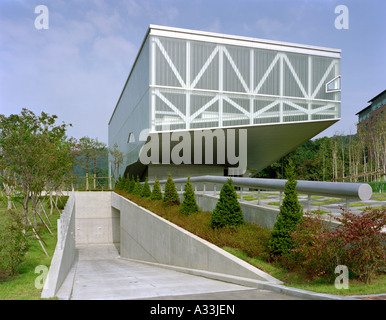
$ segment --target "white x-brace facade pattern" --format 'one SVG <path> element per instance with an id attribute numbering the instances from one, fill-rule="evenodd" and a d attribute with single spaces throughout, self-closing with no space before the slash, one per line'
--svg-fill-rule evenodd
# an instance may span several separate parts
<path id="1" fill-rule="evenodd" d="M 274 58 L 259 80 L 254 76 L 255 49 L 249 49 L 249 79 L 245 79 L 231 55 L 226 46 L 222 44 L 217 44 L 196 75 L 193 75 L 190 69 L 191 49 L 191 42 L 186 40 L 185 58 L 186 62 L 184 72 L 186 76 L 182 76 L 163 44 L 160 38 L 153 36 L 151 40 L 150 70 L 151 106 L 151 118 L 152 132 L 167 129 L 172 125 L 183 125 L 182 129 L 190 129 L 192 124 L 196 124 L 195 128 L 199 127 L 201 123 L 217 121 L 219 127 L 223 127 L 226 120 L 241 120 L 244 125 L 252 125 L 257 123 L 256 119 L 266 118 L 270 119 L 275 118 L 275 122 L 300 121 L 297 117 L 302 116 L 301 121 L 339 118 L 340 114 L 339 108 L 340 104 L 339 98 L 332 92 L 330 100 L 316 98 L 319 92 L 325 89 L 326 82 L 331 81 L 331 71 L 335 78 L 340 78 L 339 71 L 339 59 L 332 59 L 322 76 L 318 80 L 317 85 L 312 88 L 311 83 L 313 69 L 312 62 L 312 56 L 308 56 L 308 80 L 305 85 L 300 79 L 286 52 L 277 52 Z M 160 52 L 178 82 L 179 86 L 164 86 L 156 83 L 156 50 Z M 218 90 L 205 89 L 195 87 L 204 76 L 210 65 L 214 63 L 216 56 L 218 63 Z M 224 62 L 226 58 L 243 88 L 244 92 L 224 90 Z M 264 94 L 260 91 L 277 65 L 279 69 L 279 95 Z M 302 96 L 284 96 L 284 68 L 286 64 Z M 206 96 L 209 100 L 192 114 L 190 108 L 192 94 Z M 165 93 L 172 94 L 184 94 L 186 98 L 184 110 L 168 99 Z M 249 99 L 249 108 L 245 108 L 233 99 Z M 170 109 L 167 111 L 157 109 L 157 98 L 165 104 Z M 256 100 L 265 101 L 269 104 L 257 110 L 254 106 Z M 218 111 L 205 116 L 206 111 L 217 103 Z M 231 112 L 223 112 L 224 101 L 235 109 Z M 292 115 L 294 119 L 288 121 Z"/>

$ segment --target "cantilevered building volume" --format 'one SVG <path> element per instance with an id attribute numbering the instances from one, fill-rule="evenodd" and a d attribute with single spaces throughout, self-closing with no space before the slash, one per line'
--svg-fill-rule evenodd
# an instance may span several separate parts
<path id="1" fill-rule="evenodd" d="M 241 156 L 241 152 L 246 152 L 246 169 L 262 169 L 338 121 L 340 117 L 340 50 L 327 48 L 167 27 L 150 25 L 109 123 L 109 148 L 116 144 L 125 157 L 116 176 L 125 174 L 163 178 L 170 172 L 173 176 L 222 175 L 229 173 L 229 167 L 241 167 L 222 154 L 220 150 L 230 151 L 229 137 L 233 137 L 235 144 L 233 154 Z M 184 138 L 191 138 L 189 150 L 178 146 Z M 169 160 L 173 151 L 183 160 L 176 164 Z M 213 158 L 207 156 L 211 146 L 213 150 Z M 152 142 L 153 148 L 145 147 Z M 248 171 L 239 173 L 248 175 Z"/>

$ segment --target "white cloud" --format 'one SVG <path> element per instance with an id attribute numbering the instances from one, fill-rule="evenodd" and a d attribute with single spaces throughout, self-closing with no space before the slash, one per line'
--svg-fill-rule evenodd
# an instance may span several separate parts
<path id="1" fill-rule="evenodd" d="M 221 22 L 219 18 L 215 18 L 211 24 L 204 30 L 206 30 L 210 32 L 220 33 L 221 31 Z"/>
<path id="2" fill-rule="evenodd" d="M 262 36 L 267 38 L 274 39 L 279 37 L 284 32 L 288 32 L 291 27 L 291 26 L 287 24 L 283 24 L 283 23 L 276 19 L 268 18 L 262 18 L 258 20 L 257 20 L 255 24 L 258 31 L 259 30 L 262 34 Z"/>
<path id="3" fill-rule="evenodd" d="M 93 45 L 92 52 L 94 57 L 97 58 L 97 62 L 113 65 L 117 68 L 127 67 L 134 58 L 138 50 L 137 46 L 134 45 L 129 41 L 125 39 L 121 36 L 110 36 L 106 37 L 100 37 L 95 40 Z"/>

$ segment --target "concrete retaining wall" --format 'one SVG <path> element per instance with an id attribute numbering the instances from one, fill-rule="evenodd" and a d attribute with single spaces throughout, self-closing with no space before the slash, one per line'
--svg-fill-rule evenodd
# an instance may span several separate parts
<path id="1" fill-rule="evenodd" d="M 114 209 L 120 212 L 120 257 L 187 268 L 191 269 L 195 269 L 266 281 L 274 283 L 280 283 L 280 281 L 208 242 L 175 225 L 119 195 L 112 193 L 111 198 L 111 204 Z"/>
<path id="2" fill-rule="evenodd" d="M 75 206 L 76 198 L 73 202 L 71 198 L 76 196 L 72 193 L 66 204 L 64 211 L 68 210 L 70 215 L 68 225 L 67 231 L 63 238 L 63 247 L 58 243 L 57 243 L 46 280 L 41 295 L 42 298 L 49 298 L 54 297 L 66 278 L 74 262 L 76 257 L 75 234 Z"/>
<path id="3" fill-rule="evenodd" d="M 89 244 L 119 243 L 119 216 L 116 211 L 112 210 L 111 205 L 111 192 L 76 192 L 76 217 L 75 221 L 76 237 L 76 245 Z"/>

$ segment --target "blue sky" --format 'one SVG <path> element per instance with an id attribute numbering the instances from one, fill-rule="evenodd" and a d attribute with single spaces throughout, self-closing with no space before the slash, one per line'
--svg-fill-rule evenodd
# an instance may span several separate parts
<path id="1" fill-rule="evenodd" d="M 386 89 L 386 47 L 385 24 L 386 0 L 254 0 L 156 0 L 0 0 L 0 114 L 19 113 L 24 106 L 38 114 L 42 111 L 58 115 L 60 121 L 74 124 L 67 134 L 78 139 L 86 135 L 107 142 L 107 124 L 113 111 L 149 24 L 154 24 L 297 43 L 342 49 L 341 71 L 342 75 L 342 120 L 318 136 L 331 136 L 337 133 L 356 133 L 357 112 L 367 106 L 367 101 Z M 37 30 L 34 25 L 37 15 L 34 8 L 39 5 L 46 5 L 49 10 L 49 30 Z M 349 29 L 336 30 L 334 22 L 337 15 L 334 11 L 337 5 L 346 5 L 349 11 Z"/>

